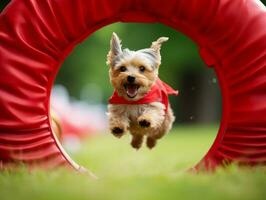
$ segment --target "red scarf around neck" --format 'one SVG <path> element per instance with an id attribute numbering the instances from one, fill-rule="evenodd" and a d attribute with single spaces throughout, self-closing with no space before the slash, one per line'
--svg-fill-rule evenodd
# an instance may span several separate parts
<path id="1" fill-rule="evenodd" d="M 119 96 L 117 91 L 114 91 L 113 95 L 109 98 L 109 103 L 112 104 L 145 104 L 155 102 L 160 102 L 165 105 L 165 109 L 167 113 L 169 101 L 168 99 L 168 95 L 178 95 L 178 91 L 176 90 L 175 90 L 165 83 L 158 78 L 154 85 L 153 85 L 151 89 L 143 98 L 136 101 L 132 100 L 132 101 L 127 100 L 122 97 Z"/>

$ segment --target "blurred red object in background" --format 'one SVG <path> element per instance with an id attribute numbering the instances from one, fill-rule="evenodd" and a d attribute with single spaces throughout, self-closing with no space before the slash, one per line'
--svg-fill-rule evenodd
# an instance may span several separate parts
<path id="1" fill-rule="evenodd" d="M 51 97 L 51 112 L 54 112 L 56 118 L 60 125 L 62 133 L 60 138 L 63 140 L 67 137 L 75 137 L 82 138 L 94 135 L 99 133 L 105 131 L 107 126 L 107 122 L 105 112 L 105 105 L 99 104 L 95 104 L 91 105 L 84 101 L 71 100 L 66 89 L 62 86 L 57 85 L 53 89 Z"/>

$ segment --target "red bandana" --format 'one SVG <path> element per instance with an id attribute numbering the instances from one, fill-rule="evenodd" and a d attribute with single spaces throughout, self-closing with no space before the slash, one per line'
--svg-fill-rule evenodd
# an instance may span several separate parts
<path id="1" fill-rule="evenodd" d="M 123 98 L 118 95 L 117 91 L 114 91 L 113 95 L 109 98 L 109 103 L 112 104 L 145 104 L 155 102 L 160 102 L 164 104 L 165 105 L 165 109 L 167 112 L 168 108 L 169 101 L 168 99 L 168 95 L 178 95 L 178 91 L 176 90 L 175 90 L 165 83 L 158 78 L 154 85 L 153 85 L 151 89 L 143 98 L 136 101 L 130 101 Z"/>

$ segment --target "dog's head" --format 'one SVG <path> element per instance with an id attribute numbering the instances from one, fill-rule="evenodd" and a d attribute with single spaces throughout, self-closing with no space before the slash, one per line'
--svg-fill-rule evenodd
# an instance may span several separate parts
<path id="1" fill-rule="evenodd" d="M 153 42 L 150 48 L 143 49 L 136 51 L 132 51 L 128 49 L 122 49 L 121 42 L 117 35 L 113 33 L 110 43 L 110 50 L 107 56 L 107 63 L 109 66 L 109 72 L 110 80 L 113 86 L 120 96 L 128 100 L 135 101 L 141 99 L 149 91 L 156 80 L 158 76 L 158 70 L 161 63 L 161 59 L 160 50 L 162 43 L 169 39 L 165 37 L 160 37 L 157 41 Z"/>

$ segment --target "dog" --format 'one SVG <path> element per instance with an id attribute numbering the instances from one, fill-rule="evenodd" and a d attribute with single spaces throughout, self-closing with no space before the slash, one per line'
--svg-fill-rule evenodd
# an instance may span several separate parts
<path id="1" fill-rule="evenodd" d="M 119 138 L 129 131 L 132 136 L 131 145 L 134 149 L 139 149 L 143 142 L 144 137 L 146 137 L 146 146 L 151 149 L 156 145 L 158 139 L 162 138 L 170 130 L 175 119 L 174 115 L 168 100 L 168 94 L 178 95 L 178 91 L 173 90 L 170 86 L 160 80 L 158 76 L 159 67 L 161 63 L 161 57 L 160 53 L 161 45 L 169 39 L 166 37 L 160 37 L 159 39 L 152 43 L 151 47 L 135 51 L 127 49 L 122 49 L 121 41 L 115 32 L 114 34 L 113 32 L 110 43 L 110 49 L 107 55 L 107 64 L 109 67 L 109 76 L 111 84 L 114 88 L 114 92 L 109 101 L 107 114 L 108 116 L 110 130 L 113 135 Z"/>

